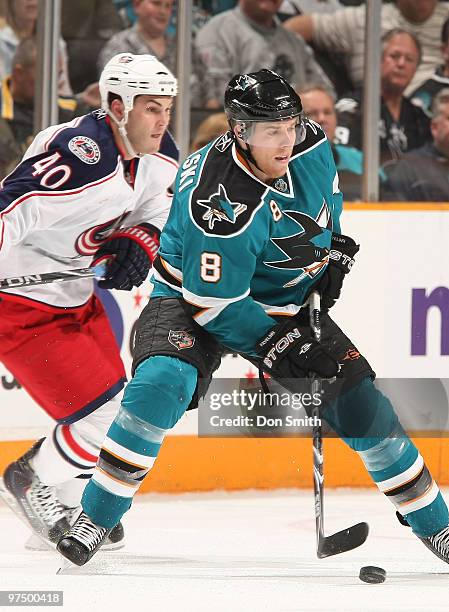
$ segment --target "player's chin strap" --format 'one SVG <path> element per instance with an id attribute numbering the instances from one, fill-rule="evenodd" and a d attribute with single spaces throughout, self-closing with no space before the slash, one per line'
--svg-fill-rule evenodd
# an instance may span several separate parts
<path id="1" fill-rule="evenodd" d="M 133 147 L 129 139 L 127 134 L 126 125 L 128 120 L 128 116 L 129 110 L 125 110 L 123 119 L 119 120 L 114 116 L 112 112 L 108 111 L 108 114 L 111 118 L 116 124 L 118 128 L 119 133 L 122 139 L 127 153 L 133 158 L 137 157 L 139 158 L 143 157 L 144 154 L 136 152 Z"/>
<path id="2" fill-rule="evenodd" d="M 245 149 L 242 147 L 239 141 L 239 139 L 234 133 L 234 138 L 236 145 L 237 148 L 243 157 L 249 162 L 253 165 L 261 172 L 263 172 L 263 171 L 258 165 L 252 153 L 250 145 L 246 143 L 247 148 Z"/>

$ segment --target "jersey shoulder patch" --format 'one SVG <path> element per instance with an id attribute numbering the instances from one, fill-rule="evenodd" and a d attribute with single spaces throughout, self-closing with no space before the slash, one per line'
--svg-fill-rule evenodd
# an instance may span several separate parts
<path id="1" fill-rule="evenodd" d="M 55 193 L 74 194 L 90 186 L 101 184 L 114 178 L 121 169 L 119 154 L 107 125 L 100 126 L 91 115 L 86 115 L 68 123 L 50 127 L 39 133 L 31 144 L 21 162 L 4 180 L 1 186 L 2 207 L 8 205 L 24 194 L 36 194 Z"/>
<path id="2" fill-rule="evenodd" d="M 83 188 L 107 180 L 119 171 L 119 154 L 109 128 L 104 121 L 99 121 L 91 114 L 76 119 L 68 123 L 53 126 L 39 133 L 27 151 L 22 161 L 3 182 L 3 191 L 11 188 L 11 193 L 18 189 L 22 192 L 40 192 L 53 191 L 66 192 Z"/>
<path id="3" fill-rule="evenodd" d="M 106 117 L 94 114 L 90 114 L 64 125 L 55 130 L 44 146 L 46 151 L 58 150 L 67 162 L 78 164 L 78 160 L 83 164 L 78 166 L 91 176 L 104 175 L 116 167 L 118 152 L 112 133 L 106 122 Z"/>
<path id="4" fill-rule="evenodd" d="M 237 165 L 233 158 L 232 148 L 227 147 L 224 151 L 212 146 L 208 151 L 201 167 L 196 185 L 190 193 L 189 210 L 192 222 L 206 235 L 228 238 L 242 233 L 250 224 L 256 212 L 263 204 L 263 196 L 268 187 L 255 181 Z"/>

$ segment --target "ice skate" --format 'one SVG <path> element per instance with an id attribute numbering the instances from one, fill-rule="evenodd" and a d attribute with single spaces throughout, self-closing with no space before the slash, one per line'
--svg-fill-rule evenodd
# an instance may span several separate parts
<path id="1" fill-rule="evenodd" d="M 34 534 L 47 542 L 49 546 L 56 543 L 65 532 L 71 527 L 67 519 L 65 507 L 58 501 L 54 487 L 43 484 L 31 466 L 30 461 L 42 443 L 41 439 L 28 451 L 16 461 L 8 465 L 3 475 L 3 486 L 0 490 L 5 501 L 31 528 Z"/>
<path id="2" fill-rule="evenodd" d="M 107 551 L 113 551 L 121 549 L 125 546 L 125 538 L 124 529 L 122 523 L 120 522 L 112 529 L 102 546 L 102 550 Z M 42 551 L 49 550 L 54 548 L 44 541 L 42 538 L 32 534 L 25 543 L 25 549 L 33 551 Z M 79 514 L 82 507 L 79 506 L 75 508 L 66 508 L 68 521 L 72 525 Z"/>
<path id="3" fill-rule="evenodd" d="M 433 536 L 425 538 L 420 537 L 419 539 L 424 543 L 426 547 L 430 550 L 439 558 L 444 562 L 449 563 L 449 525 Z M 398 512 L 395 513 L 400 523 L 409 528 L 410 526 L 406 519 Z"/>
<path id="4" fill-rule="evenodd" d="M 78 566 L 82 566 L 89 561 L 102 545 L 112 530 L 100 526 L 92 522 L 86 514 L 82 512 L 68 532 L 60 539 L 57 545 L 57 551 L 72 563 Z"/>
<path id="5" fill-rule="evenodd" d="M 420 538 L 427 548 L 432 551 L 435 555 L 443 561 L 449 564 L 449 526 L 443 529 L 435 535 L 425 538 Z"/>

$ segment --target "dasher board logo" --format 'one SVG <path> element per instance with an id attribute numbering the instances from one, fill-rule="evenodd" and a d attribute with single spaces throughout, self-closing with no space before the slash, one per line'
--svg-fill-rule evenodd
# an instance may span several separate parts
<path id="1" fill-rule="evenodd" d="M 72 138 L 68 143 L 68 147 L 70 151 L 85 163 L 90 165 L 98 163 L 101 156 L 99 148 L 95 141 L 88 137 L 80 135 Z"/>
<path id="2" fill-rule="evenodd" d="M 179 331 L 169 330 L 168 341 L 178 350 L 188 349 L 193 347 L 195 342 L 195 338 L 187 331 Z"/>

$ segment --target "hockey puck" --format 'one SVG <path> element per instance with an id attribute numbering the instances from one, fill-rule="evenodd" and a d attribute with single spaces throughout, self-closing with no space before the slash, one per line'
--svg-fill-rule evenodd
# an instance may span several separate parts
<path id="1" fill-rule="evenodd" d="M 383 583 L 386 578 L 386 571 L 382 568 L 374 566 L 365 566 L 360 569 L 359 576 L 360 580 L 364 581 L 364 582 L 372 584 L 376 584 Z"/>

